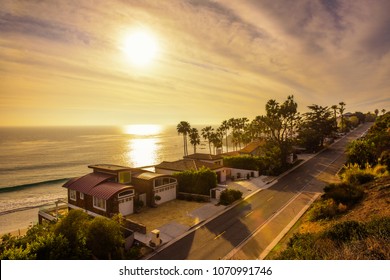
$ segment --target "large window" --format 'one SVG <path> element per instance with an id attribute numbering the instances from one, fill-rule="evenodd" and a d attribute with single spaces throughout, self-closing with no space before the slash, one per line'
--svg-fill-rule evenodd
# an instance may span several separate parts
<path id="1" fill-rule="evenodd" d="M 70 189 L 69 192 L 69 198 L 74 201 L 76 201 L 76 195 L 77 195 L 75 190 Z"/>
<path id="2" fill-rule="evenodd" d="M 100 198 L 94 197 L 93 198 L 93 207 L 98 209 L 106 211 L 106 200 Z"/>

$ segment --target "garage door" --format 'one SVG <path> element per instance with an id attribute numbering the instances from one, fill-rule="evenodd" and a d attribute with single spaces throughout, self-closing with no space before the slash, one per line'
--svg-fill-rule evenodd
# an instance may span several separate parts
<path id="1" fill-rule="evenodd" d="M 126 197 L 128 198 L 119 199 L 119 212 L 124 216 L 129 215 L 133 213 L 133 198 L 131 197 Z"/>
<path id="2" fill-rule="evenodd" d="M 161 200 L 155 202 L 158 204 L 159 204 L 170 201 L 176 199 L 176 186 L 168 186 L 166 187 L 159 188 L 156 192 L 156 196 L 157 195 L 161 197 Z"/>

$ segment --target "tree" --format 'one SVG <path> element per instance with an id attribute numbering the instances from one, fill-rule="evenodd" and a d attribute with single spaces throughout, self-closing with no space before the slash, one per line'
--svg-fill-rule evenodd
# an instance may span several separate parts
<path id="1" fill-rule="evenodd" d="M 184 156 L 188 155 L 187 138 L 187 136 L 190 131 L 191 127 L 189 123 L 185 121 L 181 121 L 177 126 L 177 131 L 179 135 L 182 134 L 183 136 L 183 142 Z"/>
<path id="2" fill-rule="evenodd" d="M 114 255 L 114 257 L 118 258 L 120 249 L 124 243 L 124 239 L 121 230 L 120 225 L 114 221 L 107 218 L 101 217 L 95 217 L 89 225 L 86 237 L 86 242 L 87 246 L 91 251 L 93 255 L 99 259 L 112 259 Z"/>
<path id="3" fill-rule="evenodd" d="M 220 130 L 224 132 L 226 139 L 226 152 L 228 152 L 228 132 L 230 128 L 229 124 L 227 120 L 224 120 L 221 125 L 220 128 Z"/>
<path id="4" fill-rule="evenodd" d="M 206 140 L 208 141 L 209 147 L 209 151 L 211 155 L 211 138 L 214 130 L 211 126 L 207 126 L 204 128 L 202 128 L 201 133 L 202 137 Z"/>
<path id="5" fill-rule="evenodd" d="M 345 128 L 344 117 L 345 105 L 347 105 L 343 102 L 341 102 L 339 103 L 340 107 L 338 107 L 341 119 L 341 131 L 344 132 Z"/>
<path id="6" fill-rule="evenodd" d="M 379 111 L 378 109 L 374 109 L 376 110 L 374 111 L 376 116 L 377 117 L 378 117 Z"/>
<path id="7" fill-rule="evenodd" d="M 73 255 L 75 259 L 84 259 L 89 257 L 89 252 L 86 246 L 85 239 L 86 241 L 86 230 L 88 227 L 91 217 L 87 214 L 81 210 L 70 210 L 66 216 L 56 224 L 55 231 L 54 229 L 55 234 L 61 234 L 69 241 L 69 245 L 72 251 L 72 255 Z"/>
<path id="8" fill-rule="evenodd" d="M 196 152 L 196 146 L 200 144 L 200 136 L 197 128 L 191 128 L 189 134 L 190 144 L 193 145 L 194 149 L 194 155 Z"/>
<path id="9" fill-rule="evenodd" d="M 332 134 L 336 129 L 334 121 L 332 117 L 332 113 L 328 107 L 324 107 L 317 105 L 312 105 L 308 107 L 311 111 L 304 114 L 304 118 L 303 122 L 300 127 L 299 138 L 303 145 L 310 151 L 316 151 L 320 148 L 322 148 L 324 143 L 324 139 Z"/>
<path id="10" fill-rule="evenodd" d="M 274 142 L 280 150 L 280 162 L 283 167 L 287 165 L 286 159 L 289 152 L 290 152 L 292 140 L 291 130 L 296 127 L 297 117 L 298 117 L 297 108 L 297 104 L 294 100 L 294 96 L 288 96 L 287 100 L 281 105 L 275 100 L 269 100 L 266 105 L 266 115 L 261 117 L 261 120 L 264 124 L 270 140 Z"/>
<path id="11" fill-rule="evenodd" d="M 337 128 L 337 114 L 338 106 L 336 105 L 332 105 L 331 108 L 333 110 L 334 116 L 335 127 Z"/>

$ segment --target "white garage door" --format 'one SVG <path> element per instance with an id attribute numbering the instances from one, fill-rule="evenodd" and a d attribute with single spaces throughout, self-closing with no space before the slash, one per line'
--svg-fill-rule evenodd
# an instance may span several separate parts
<path id="1" fill-rule="evenodd" d="M 133 198 L 131 197 L 126 197 L 128 198 L 119 199 L 119 212 L 124 216 L 129 215 L 133 213 Z"/>
<path id="2" fill-rule="evenodd" d="M 176 199 L 176 187 L 175 185 L 173 186 L 169 186 L 160 188 L 157 190 L 156 191 L 156 195 L 157 195 L 161 197 L 161 200 L 157 201 L 156 200 L 156 204 L 160 204 L 166 202 Z"/>

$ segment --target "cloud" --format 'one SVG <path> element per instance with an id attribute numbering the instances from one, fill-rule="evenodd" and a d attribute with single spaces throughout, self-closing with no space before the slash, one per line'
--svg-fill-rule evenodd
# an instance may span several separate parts
<path id="1" fill-rule="evenodd" d="M 205 0 L 139 1 L 39 1 L 3 0 L 0 16 L 0 71 L 8 80 L 0 80 L 1 91 L 0 101 L 6 100 L 7 108 L 22 106 L 39 109 L 41 117 L 45 105 L 31 102 L 22 105 L 24 95 L 27 99 L 28 86 L 33 89 L 36 101 L 48 100 L 47 109 L 54 104 L 60 104 L 64 109 L 83 106 L 96 111 L 100 108 L 120 111 L 123 115 L 119 122 L 128 122 L 126 115 L 134 119 L 134 111 L 145 117 L 149 113 L 154 116 L 161 114 L 160 120 L 173 123 L 184 118 L 216 122 L 234 115 L 252 117 L 263 113 L 265 103 L 272 98 L 282 101 L 290 94 L 294 94 L 302 110 L 308 105 L 315 103 L 323 106 L 346 102 L 350 110 L 366 110 L 373 106 L 390 107 L 389 100 L 383 97 L 389 93 L 390 57 L 390 20 L 386 12 L 390 9 L 390 2 L 378 0 L 369 5 L 363 0 L 335 0 L 265 1 L 245 0 L 239 1 Z M 120 49 L 121 41 L 129 31 L 138 28 L 149 29 L 154 33 L 162 49 L 153 66 L 144 70 L 135 68 L 127 63 Z M 22 92 L 18 98 L 13 97 L 15 92 Z M 162 108 L 169 108 L 169 114 L 165 112 Z M 7 118 L 12 119 L 10 111 Z"/>

